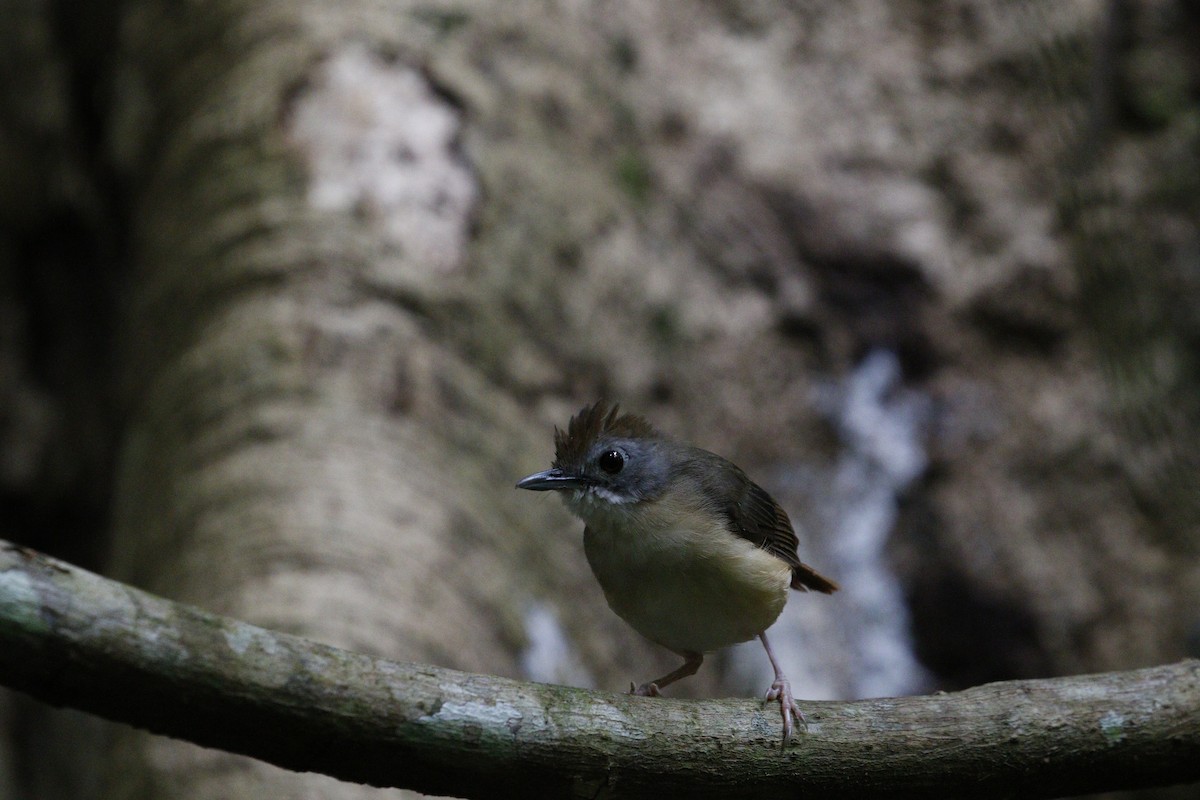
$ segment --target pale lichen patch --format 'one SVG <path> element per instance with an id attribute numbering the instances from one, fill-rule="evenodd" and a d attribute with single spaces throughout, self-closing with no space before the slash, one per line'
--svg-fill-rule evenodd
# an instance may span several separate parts
<path id="1" fill-rule="evenodd" d="M 369 225 L 378 250 L 372 278 L 410 288 L 414 279 L 441 277 L 461 267 L 479 193 L 474 173 L 458 147 L 461 123 L 460 110 L 434 87 L 426 75 L 413 66 L 356 44 L 341 49 L 322 62 L 293 102 L 286 134 L 308 167 L 307 201 L 318 211 L 352 214 Z"/>

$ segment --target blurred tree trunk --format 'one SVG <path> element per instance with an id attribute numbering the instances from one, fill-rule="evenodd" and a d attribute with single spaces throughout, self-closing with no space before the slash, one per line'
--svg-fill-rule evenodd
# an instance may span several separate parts
<path id="1" fill-rule="evenodd" d="M 487 672 L 617 689 L 673 665 L 608 612 L 581 556 L 577 526 L 551 501 L 512 492 L 513 479 L 548 462 L 551 426 L 597 395 L 625 402 L 671 432 L 733 457 L 777 493 L 801 523 L 805 561 L 839 566 L 818 505 L 833 494 L 844 440 L 820 398 L 875 351 L 895 353 L 901 390 L 924 399 L 919 438 L 929 467 L 899 494 L 886 569 L 902 579 L 917 652 L 938 685 L 1132 667 L 1179 658 L 1196 619 L 1194 443 L 1195 231 L 1195 3 L 1033 0 L 997 5 L 986 0 L 795 2 L 257 1 L 0 2 L 12 24 L 0 29 L 0 266 L 0 501 L 19 539 L 178 600 L 358 650 Z M 371 792 L 12 701 L 16 782 L 106 797 L 354 796 Z M 845 599 L 796 598 L 809 685 L 828 696 L 852 694 L 860 627 Z M 748 692 L 716 658 L 679 695 Z"/>
<path id="2" fill-rule="evenodd" d="M 517 674 L 523 607 L 544 593 L 569 593 L 580 572 L 565 536 L 546 543 L 530 523 L 540 512 L 518 505 L 512 481 L 545 454 L 545 432 L 493 383 L 494 364 L 467 361 L 443 330 L 455 317 L 477 314 L 479 270 L 467 254 L 482 195 L 479 176 L 462 150 L 463 110 L 421 67 L 434 30 L 420 28 L 405 4 L 252 2 L 193 5 L 134 1 L 123 12 L 118 73 L 127 85 L 113 117 L 115 155 L 131 179 L 131 252 L 134 266 L 121 336 L 122 392 L 130 410 L 119 459 L 111 573 L 150 589 L 236 617 L 361 651 L 501 674 Z M 378 792 L 134 732 L 118 730 L 107 745 L 105 797 L 373 796 Z"/>

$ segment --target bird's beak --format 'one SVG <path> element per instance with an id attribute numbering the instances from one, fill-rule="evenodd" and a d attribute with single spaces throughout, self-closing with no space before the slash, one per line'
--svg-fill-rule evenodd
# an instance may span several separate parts
<path id="1" fill-rule="evenodd" d="M 522 479 L 516 484 L 516 488 L 538 491 L 583 489 L 587 484 L 585 480 L 578 476 L 569 474 L 558 468 L 553 468 L 548 470 L 530 475 Z"/>

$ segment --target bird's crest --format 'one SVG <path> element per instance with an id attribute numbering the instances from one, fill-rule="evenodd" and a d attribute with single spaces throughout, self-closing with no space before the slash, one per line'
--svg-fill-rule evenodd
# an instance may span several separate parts
<path id="1" fill-rule="evenodd" d="M 642 417 L 634 414 L 619 414 L 619 405 L 608 406 L 605 401 L 601 400 L 590 406 L 586 406 L 571 418 L 565 431 L 555 427 L 555 442 L 556 454 L 554 466 L 561 467 L 580 464 L 586 458 L 588 450 L 603 436 L 618 438 L 648 438 L 661 436 L 656 429 Z"/>

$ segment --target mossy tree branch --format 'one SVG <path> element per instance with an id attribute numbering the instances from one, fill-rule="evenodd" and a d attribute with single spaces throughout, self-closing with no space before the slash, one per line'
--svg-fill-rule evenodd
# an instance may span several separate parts
<path id="1" fill-rule="evenodd" d="M 720 797 L 736 789 L 738 797 L 925 797 L 951 795 L 1045 797 L 1200 780 L 1200 661 L 1092 676 L 991 684 L 956 693 L 897 699 L 803 703 L 811 726 L 781 753 L 777 709 L 748 700 L 672 701 L 550 686 L 375 658 L 267 630 L 163 599 L 0 541 L 0 682 L 52 704 L 69 706 L 181 739 L 255 757 L 293 770 L 321 772 L 344 780 L 463 796 Z"/>

